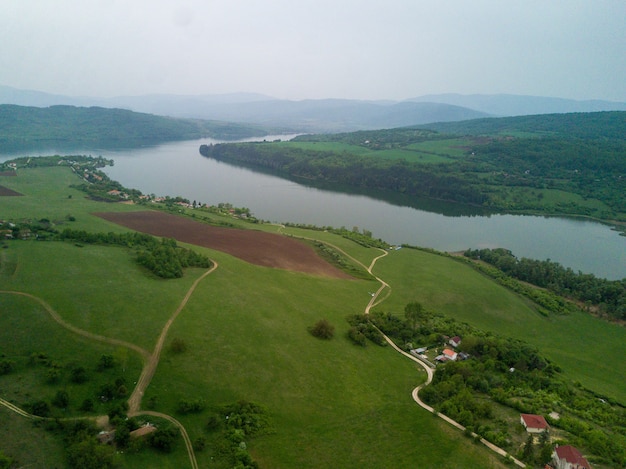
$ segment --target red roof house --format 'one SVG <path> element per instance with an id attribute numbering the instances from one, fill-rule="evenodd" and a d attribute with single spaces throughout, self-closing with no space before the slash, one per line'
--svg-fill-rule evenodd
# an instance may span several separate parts
<path id="1" fill-rule="evenodd" d="M 450 338 L 448 342 L 448 343 L 455 348 L 459 346 L 461 342 L 461 337 L 457 336 Z"/>
<path id="2" fill-rule="evenodd" d="M 442 353 L 444 357 L 445 357 L 449 360 L 453 360 L 452 361 L 456 360 L 457 356 L 457 352 L 454 351 L 448 348 L 445 348 Z"/>
<path id="3" fill-rule="evenodd" d="M 559 446 L 557 445 L 552 455 L 553 461 L 557 469 L 591 469 L 589 462 L 582 455 L 578 449 L 569 445 Z"/>
<path id="4" fill-rule="evenodd" d="M 521 414 L 520 419 L 521 423 L 526 429 L 527 433 L 541 433 L 545 431 L 550 427 L 543 416 L 532 414 Z"/>

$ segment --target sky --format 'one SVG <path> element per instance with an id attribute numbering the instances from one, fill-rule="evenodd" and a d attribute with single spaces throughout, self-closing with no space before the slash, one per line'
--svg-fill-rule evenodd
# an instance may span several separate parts
<path id="1" fill-rule="evenodd" d="M 0 0 L 0 85 L 74 96 L 109 97 L 127 95 L 164 94 L 188 95 L 251 92 L 292 100 L 329 98 L 402 100 L 423 95 L 445 93 L 476 94 L 513 94 L 580 99 L 600 99 L 626 102 L 626 0 L 71 0 Z"/>

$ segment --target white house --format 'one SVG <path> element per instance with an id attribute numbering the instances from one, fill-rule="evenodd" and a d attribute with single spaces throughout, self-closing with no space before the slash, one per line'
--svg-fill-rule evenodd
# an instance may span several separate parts
<path id="1" fill-rule="evenodd" d="M 539 415 L 531 414 L 520 414 L 520 420 L 522 424 L 525 428 L 528 433 L 541 433 L 547 430 L 549 426 L 544 417 Z"/>
<path id="2" fill-rule="evenodd" d="M 455 348 L 459 346 L 461 342 L 461 338 L 458 336 L 456 336 L 449 339 L 448 343 L 453 347 Z"/>

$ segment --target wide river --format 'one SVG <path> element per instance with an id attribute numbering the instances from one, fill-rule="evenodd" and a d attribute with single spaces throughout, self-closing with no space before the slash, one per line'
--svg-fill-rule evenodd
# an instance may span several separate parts
<path id="1" fill-rule="evenodd" d="M 543 260 L 550 259 L 575 270 L 611 279 L 626 279 L 626 238 L 608 226 L 591 221 L 554 217 L 484 214 L 449 204 L 403 200 L 384 201 L 381 195 L 367 195 L 312 187 L 271 175 L 219 162 L 199 155 L 199 146 L 203 143 L 217 143 L 209 138 L 165 144 L 149 148 L 116 151 L 106 150 L 75 151 L 71 153 L 100 155 L 115 160 L 114 166 L 103 169 L 107 174 L 127 187 L 136 188 L 147 194 L 182 196 L 190 200 L 214 205 L 225 201 L 239 207 L 248 207 L 256 217 L 269 221 L 301 223 L 314 225 L 366 229 L 393 245 L 403 243 L 451 252 L 472 248 L 506 247 L 517 256 Z M 289 136 L 267 136 L 270 140 Z M 9 155 L 0 155 L 0 161 L 8 159 Z"/>

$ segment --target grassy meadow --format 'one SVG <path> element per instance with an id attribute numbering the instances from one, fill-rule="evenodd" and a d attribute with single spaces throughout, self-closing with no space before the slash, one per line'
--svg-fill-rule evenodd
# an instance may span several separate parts
<path id="1" fill-rule="evenodd" d="M 414 404 L 410 391 L 425 380 L 425 371 L 387 347 L 356 347 L 345 337 L 349 327 L 345 316 L 362 313 L 379 284 L 372 280 L 338 280 L 255 266 L 218 251 L 193 247 L 220 264 L 217 270 L 202 280 L 170 331 L 156 372 L 141 405 L 174 416 L 183 423 L 192 440 L 206 438 L 206 449 L 195 453 L 200 467 L 227 468 L 207 424 L 213 408 L 243 399 L 266 407 L 272 427 L 248 443 L 248 450 L 262 468 L 505 467 L 502 459 Z M 379 260 L 373 272 L 391 285 L 391 296 L 376 309 L 401 314 L 406 303 L 419 300 L 425 307 L 479 327 L 528 341 L 557 363 L 571 379 L 626 403 L 626 390 L 621 379 L 626 372 L 625 362 L 606 358 L 623 356 L 626 351 L 626 331 L 582 314 L 546 318 L 535 312 L 533 305 L 454 259 L 419 250 L 400 249 Z M 43 299 L 70 324 L 90 332 L 130 342 L 151 352 L 162 327 L 203 270 L 189 268 L 182 279 L 161 280 L 136 265 L 129 251 L 120 247 L 12 240 L 0 252 L 0 289 L 29 293 Z M 0 397 L 20 406 L 34 399 L 51 400 L 59 390 L 66 390 L 71 398 L 67 412 L 53 407 L 52 412 L 94 416 L 107 409 L 105 403 L 98 403 L 92 412 L 81 413 L 77 407 L 86 398 L 96 395 L 100 385 L 124 372 L 129 390 L 141 372 L 141 359 L 135 352 L 82 338 L 53 322 L 36 300 L 0 293 L 0 356 L 15 357 L 16 370 L 0 377 Z M 140 210 L 144 208 L 125 204 L 104 204 L 85 199 L 84 194 L 67 186 L 78 181 L 68 168 L 20 169 L 17 177 L 0 178 L 0 183 L 25 195 L 21 197 L 0 197 L 0 218 L 14 220 L 46 218 L 81 230 L 126 231 L 90 214 L 97 211 Z M 42 467 L 36 449 L 42 438 L 57 462 L 48 467 L 61 467 L 62 443 L 53 434 L 0 407 L 0 451 L 17 458 L 22 465 Z M 184 445 L 180 440 L 170 454 L 148 449 L 120 456 L 121 467 L 189 467 Z M 285 227 L 284 233 L 323 240 L 341 248 L 367 266 L 381 251 L 363 247 L 331 233 Z M 28 360 L 32 352 L 43 352 L 61 365 L 62 374 L 56 383 L 47 382 L 43 365 L 31 365 Z M 335 337 L 327 342 L 315 338 L 306 330 L 322 317 L 335 326 Z M 207 409 L 197 414 L 179 414 L 178 405 L 183 399 L 203 399 Z M 69 382 L 70 369 L 80 365 L 86 368 L 91 379 L 82 385 Z M 109 353 L 117 358 L 116 368 L 102 372 L 95 371 L 99 356 Z M 187 350 L 176 354 L 168 348 L 174 338 L 184 341 Z M 277 232 L 280 228 L 270 224 L 253 228 Z"/>

